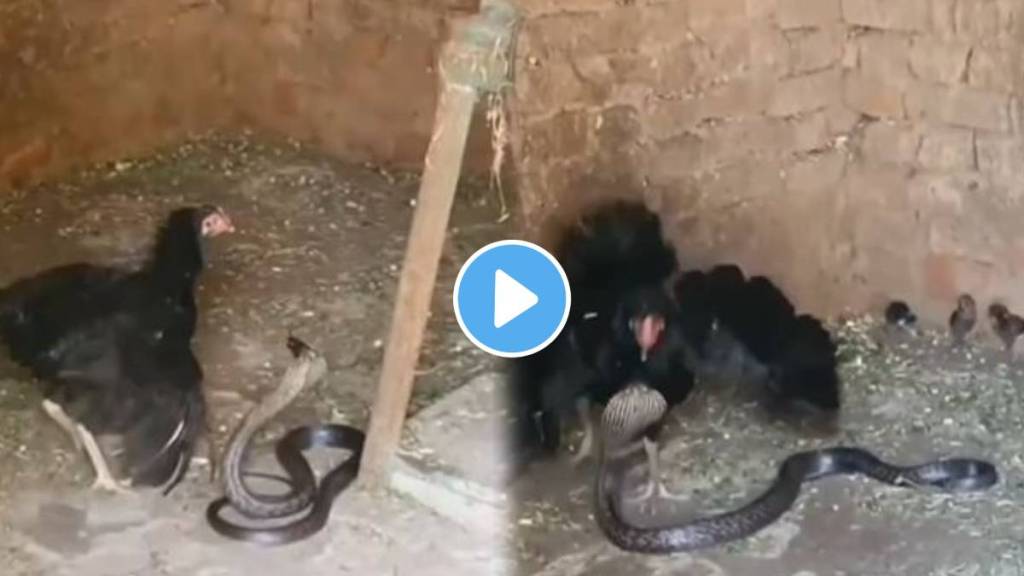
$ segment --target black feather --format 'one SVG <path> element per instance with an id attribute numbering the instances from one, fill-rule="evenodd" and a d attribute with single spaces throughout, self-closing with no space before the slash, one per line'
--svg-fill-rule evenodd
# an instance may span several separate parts
<path id="1" fill-rule="evenodd" d="M 805 402 L 825 411 L 836 411 L 840 405 L 840 389 L 837 371 L 836 347 L 829 333 L 819 320 L 807 315 L 797 316 L 794 306 L 777 285 L 763 275 L 746 279 L 741 269 L 732 263 L 714 267 L 702 280 L 700 272 L 688 272 L 678 279 L 675 289 L 681 312 L 691 326 L 688 333 L 694 348 L 700 353 L 694 369 L 700 373 L 737 375 L 765 385 L 779 399 Z M 715 320 L 716 332 L 710 335 L 707 329 L 708 322 L 702 308 L 711 312 Z M 687 301 L 694 304 L 688 309 Z"/>

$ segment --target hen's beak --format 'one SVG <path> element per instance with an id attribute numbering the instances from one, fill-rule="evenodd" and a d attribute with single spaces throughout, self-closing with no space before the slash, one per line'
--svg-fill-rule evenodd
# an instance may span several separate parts
<path id="1" fill-rule="evenodd" d="M 664 327 L 664 319 L 653 315 L 649 315 L 642 318 L 634 328 L 637 341 L 640 348 L 641 360 L 645 363 L 649 355 L 650 350 L 656 346 L 660 340 Z"/>
<path id="2" fill-rule="evenodd" d="M 235 232 L 235 228 L 230 218 L 222 209 L 218 208 L 217 211 L 220 217 L 221 226 L 220 227 L 219 233 L 231 233 Z"/>

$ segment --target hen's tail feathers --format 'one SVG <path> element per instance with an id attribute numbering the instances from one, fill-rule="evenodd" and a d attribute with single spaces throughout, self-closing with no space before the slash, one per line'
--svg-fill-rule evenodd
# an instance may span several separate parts
<path id="1" fill-rule="evenodd" d="M 837 410 L 840 405 L 840 386 L 836 368 L 836 346 L 829 332 L 819 320 L 809 315 L 797 316 L 795 308 L 780 288 L 763 275 L 747 279 L 739 267 L 731 263 L 714 267 L 702 280 L 698 273 L 685 273 L 676 284 L 676 295 L 685 320 L 687 301 L 695 301 L 711 311 L 720 329 L 725 331 L 758 363 L 770 372 L 772 392 L 785 399 L 801 401 L 827 411 Z M 702 289 L 706 300 L 701 300 Z"/>
<path id="2" fill-rule="evenodd" d="M 837 371 L 837 348 L 830 333 L 819 320 L 808 315 L 802 315 L 794 319 L 783 341 L 783 348 L 775 365 L 776 385 L 780 394 L 785 397 L 800 400 L 826 411 L 839 410 L 841 398 L 840 383 Z"/>
<path id="3" fill-rule="evenodd" d="M 559 364 L 569 359 L 559 358 L 559 351 L 564 349 L 563 335 L 545 349 L 527 357 L 510 360 L 509 375 L 510 438 L 514 452 L 533 452 L 539 450 L 546 453 L 555 453 L 561 444 L 560 429 L 561 395 L 572 395 L 572 391 L 565 390 L 559 373 L 565 368 Z"/>
<path id="4" fill-rule="evenodd" d="M 17 327 L 23 322 L 23 315 L 22 311 L 26 293 L 22 282 L 0 288 L 0 343 L 16 349 L 19 338 L 15 338 Z"/>
<path id="5" fill-rule="evenodd" d="M 142 423 L 126 439 L 126 451 L 134 485 L 163 486 L 163 494 L 168 494 L 175 488 L 187 472 L 194 454 L 197 440 L 205 421 L 205 407 L 200 391 L 188 391 L 175 419 L 152 419 Z"/>

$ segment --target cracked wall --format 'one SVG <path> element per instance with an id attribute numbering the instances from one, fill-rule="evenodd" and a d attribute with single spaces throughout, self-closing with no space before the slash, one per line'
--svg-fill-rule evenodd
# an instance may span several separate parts
<path id="1" fill-rule="evenodd" d="M 641 196 L 661 214 L 686 266 L 701 266 L 727 259 L 776 278 L 804 310 L 832 314 L 880 305 L 889 297 L 909 298 L 929 318 L 944 321 L 957 292 L 968 289 L 984 301 L 997 296 L 1024 307 L 1019 270 L 1024 266 L 1024 236 L 1016 231 L 1024 210 L 1020 197 L 1024 176 L 1015 168 L 1024 157 L 1020 96 L 1023 83 L 1024 6 L 1012 0 L 619 0 L 523 0 L 528 16 L 519 45 L 513 119 L 520 194 L 533 231 L 540 237 L 588 203 L 610 196 Z"/>

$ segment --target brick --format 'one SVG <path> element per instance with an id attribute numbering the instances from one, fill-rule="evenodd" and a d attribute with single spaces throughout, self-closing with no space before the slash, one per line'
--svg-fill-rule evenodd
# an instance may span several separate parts
<path id="1" fill-rule="evenodd" d="M 711 30 L 720 28 L 724 25 L 727 26 L 731 23 L 738 23 L 747 19 L 747 0 L 716 0 L 703 2 L 689 2 L 689 25 L 692 30 L 697 31 Z"/>
<path id="2" fill-rule="evenodd" d="M 892 246 L 908 246 L 915 238 L 907 237 L 908 244 L 900 243 L 900 236 L 907 236 L 906 231 L 911 228 L 904 222 L 894 221 L 891 217 L 887 223 L 875 223 L 861 214 L 855 222 L 859 225 L 884 234 L 888 241 L 889 246 L 878 246 L 877 239 L 870 245 L 864 245 L 859 242 L 845 243 L 843 246 L 856 245 L 855 249 L 850 249 L 848 269 L 842 276 L 849 277 L 848 284 L 857 296 L 862 306 L 880 308 L 883 302 L 898 293 L 913 291 L 916 287 L 910 283 L 912 276 L 910 271 L 915 268 L 918 250 L 897 250 Z M 915 301 L 915 312 L 923 316 L 923 311 L 919 302 Z"/>
<path id="3" fill-rule="evenodd" d="M 670 179 L 676 179 L 688 177 L 700 166 L 703 141 L 699 136 L 691 132 L 687 132 L 676 137 L 659 142 L 657 147 L 653 154 L 647 159 L 645 171 L 653 179 L 665 178 Z"/>
<path id="4" fill-rule="evenodd" d="M 980 173 L 943 174 L 931 172 L 919 172 L 912 177 L 907 187 L 907 198 L 912 206 L 938 210 L 939 212 L 949 214 L 958 214 L 963 211 L 965 194 L 976 195 L 981 190 L 988 187 L 986 180 Z"/>
<path id="5" fill-rule="evenodd" d="M 823 109 L 836 98 L 836 86 L 838 75 L 836 70 L 826 70 L 819 72 L 780 80 L 776 86 L 769 105 L 767 111 L 770 116 L 790 116 L 795 114 Z"/>
<path id="6" fill-rule="evenodd" d="M 672 1 L 658 4 L 621 6 L 614 9 L 586 13 L 564 12 L 527 19 L 521 32 L 533 50 L 542 57 L 554 52 L 589 53 L 610 53 L 620 50 L 622 46 L 647 47 L 678 36 L 688 18 L 689 6 L 687 2 Z"/>
<path id="7" fill-rule="evenodd" d="M 925 36 L 921 36 L 914 39 L 910 51 L 910 68 L 912 72 L 918 79 L 947 84 L 956 84 L 964 80 L 970 45 L 958 42 L 942 42 Z"/>
<path id="8" fill-rule="evenodd" d="M 716 86 L 706 92 L 685 98 L 656 100 L 643 107 L 646 112 L 642 117 L 645 135 L 654 140 L 659 140 L 680 134 L 701 122 L 739 117 L 752 110 L 752 80 L 745 78 L 728 83 Z"/>
<path id="9" fill-rule="evenodd" d="M 295 25 L 303 25 L 307 23 L 310 18 L 309 5 L 305 2 L 294 0 L 278 0 L 265 3 L 261 12 L 260 16 L 265 19 L 270 20 L 277 20 L 289 22 Z"/>
<path id="10" fill-rule="evenodd" d="M 768 197 L 777 197 L 783 190 L 782 180 L 779 169 L 774 162 L 766 162 L 759 159 L 745 159 L 731 164 L 704 171 L 693 175 L 692 185 L 701 195 L 699 209 L 702 214 L 723 215 L 753 200 Z"/>
<path id="11" fill-rule="evenodd" d="M 622 4 L 621 0 L 565 0 L 556 4 L 552 4 L 546 0 L 517 0 L 517 7 L 526 15 L 531 18 L 537 18 L 543 16 L 563 14 L 568 12 L 577 14 L 602 10 L 614 9 Z"/>
<path id="12" fill-rule="evenodd" d="M 549 118 L 528 124 L 524 131 L 523 154 L 540 158 L 568 158 L 582 155 L 586 152 L 590 127 L 588 115 L 583 110 L 568 110 L 557 113 Z"/>
<path id="13" fill-rule="evenodd" d="M 887 164 L 904 165 L 909 164 L 915 160 L 920 140 L 920 136 L 916 130 L 906 124 L 878 121 L 870 124 L 865 128 L 862 149 L 864 157 L 875 162 Z"/>
<path id="14" fill-rule="evenodd" d="M 545 112 L 555 108 L 561 108 L 569 104 L 588 103 L 597 103 L 605 100 L 609 96 L 610 85 L 593 82 L 586 82 L 567 60 L 551 59 L 532 69 L 524 70 L 517 75 L 516 92 L 521 96 L 518 100 L 525 111 Z"/>
<path id="15" fill-rule="evenodd" d="M 924 289 L 928 297 L 934 300 L 940 300 L 946 302 L 953 300 L 959 291 L 959 283 L 957 279 L 958 261 L 955 255 L 929 251 L 923 263 L 920 267 L 920 275 L 922 279 Z"/>
<path id="16" fill-rule="evenodd" d="M 658 141 L 675 137 L 691 129 L 698 121 L 698 106 L 694 99 L 663 99 L 647 103 L 644 108 L 645 112 L 641 118 L 644 136 L 651 140 Z"/>
<path id="17" fill-rule="evenodd" d="M 693 59 L 696 64 L 698 74 L 702 77 L 718 81 L 731 78 L 744 72 L 751 62 L 751 48 L 752 36 L 748 25 L 740 27 L 726 27 L 713 32 L 709 32 L 704 35 L 699 42 L 689 44 L 683 48 Z M 678 47 L 669 51 L 680 51 Z"/>
<path id="18" fill-rule="evenodd" d="M 983 89 L 1009 93 L 1015 91 L 1015 77 L 1020 64 L 1020 56 L 1005 49 L 976 47 L 972 49 L 967 75 L 968 82 L 971 86 Z"/>
<path id="19" fill-rule="evenodd" d="M 860 163 L 854 163 L 849 166 L 844 182 L 843 193 L 855 207 L 846 217 L 851 219 L 853 241 L 861 248 L 865 246 L 899 246 L 900 250 L 906 250 L 910 239 L 903 216 L 907 210 L 906 186 L 907 182 L 907 172 L 905 168 L 892 165 L 871 165 Z M 901 233 L 909 236 L 900 237 Z"/>
<path id="20" fill-rule="evenodd" d="M 802 74 L 821 70 L 830 67 L 840 59 L 843 45 L 839 30 L 836 26 L 820 30 L 808 31 L 798 31 L 788 36 L 790 55 L 789 72 L 796 74 Z"/>
<path id="21" fill-rule="evenodd" d="M 910 47 L 909 41 L 905 36 L 874 32 L 859 36 L 856 42 L 858 53 L 858 65 L 862 73 L 868 76 L 881 79 L 888 85 L 901 86 L 905 85 L 910 79 L 910 71 L 908 58 Z"/>
<path id="22" fill-rule="evenodd" d="M 589 84 L 596 86 L 605 86 L 610 92 L 623 85 L 634 84 L 641 84 L 647 86 L 655 85 L 658 81 L 659 72 L 656 60 L 648 55 L 637 53 L 622 53 L 620 54 L 586 54 L 571 59 L 571 68 L 579 78 Z"/>
<path id="23" fill-rule="evenodd" d="M 962 172 L 976 169 L 974 157 L 974 135 L 971 130 L 951 128 L 927 128 L 922 135 L 917 157 L 918 163 L 926 169 L 941 171 L 949 171 Z"/>
<path id="24" fill-rule="evenodd" d="M 829 106 L 826 110 L 826 119 L 830 136 L 834 138 L 847 135 L 855 128 L 861 119 L 861 115 L 847 107 L 840 99 Z"/>
<path id="25" fill-rule="evenodd" d="M 701 168 L 708 168 L 734 162 L 742 158 L 763 153 L 780 147 L 780 124 L 761 117 L 753 117 L 718 123 L 703 129 L 700 134 L 704 143 L 701 152 Z"/>
<path id="26" fill-rule="evenodd" d="M 830 140 L 827 119 L 824 111 L 819 111 L 806 116 L 793 119 L 789 121 L 791 132 L 792 152 L 803 152 L 823 149 L 828 145 Z"/>
<path id="27" fill-rule="evenodd" d="M 771 24 L 770 21 L 777 12 L 779 0 L 747 0 L 747 18 L 753 21 L 760 21 L 759 24 Z"/>
<path id="28" fill-rule="evenodd" d="M 854 69 L 858 67 L 859 63 L 859 47 L 853 42 L 848 41 L 843 43 L 843 51 L 841 59 L 841 66 L 845 69 Z"/>
<path id="29" fill-rule="evenodd" d="M 841 14 L 840 5 L 840 0 L 779 0 L 776 17 L 779 27 L 785 30 L 789 29 L 819 27 L 839 22 Z"/>
<path id="30" fill-rule="evenodd" d="M 741 78 L 726 84 L 721 84 L 702 94 L 698 101 L 700 119 L 719 119 L 739 116 L 750 109 L 753 95 L 752 80 L 748 78 Z"/>
<path id="31" fill-rule="evenodd" d="M 678 46 L 662 52 L 654 59 L 654 65 L 656 72 L 656 78 L 652 86 L 657 93 L 676 93 L 690 90 L 697 87 L 711 83 L 715 72 L 707 68 L 696 53 L 685 46 Z"/>
<path id="32" fill-rule="evenodd" d="M 995 132 L 1009 132 L 1011 125 L 1008 96 L 962 86 L 948 87 L 933 84 L 919 83 L 907 92 L 906 102 L 908 114 L 912 117 L 938 120 L 953 126 L 973 128 Z"/>
<path id="33" fill-rule="evenodd" d="M 899 119 L 905 117 L 902 89 L 879 78 L 856 72 L 846 72 L 843 79 L 843 102 L 851 109 L 871 117 L 885 119 Z"/>
<path id="34" fill-rule="evenodd" d="M 994 44 L 1001 40 L 1014 38 L 1015 30 L 1014 18 L 1020 16 L 1021 9 L 1015 5 L 1014 0 L 959 0 L 955 3 L 954 12 L 955 31 L 957 35 L 968 40 L 980 42 L 984 44 Z"/>
<path id="35" fill-rule="evenodd" d="M 954 11 L 957 0 L 931 0 L 930 10 L 932 17 L 932 30 L 941 38 L 950 38 L 954 36 L 955 32 L 955 16 Z"/>
<path id="36" fill-rule="evenodd" d="M 900 0 L 896 2 L 889 0 L 842 0 L 842 13 L 845 20 L 848 24 L 870 28 L 904 31 L 923 31 L 927 29 L 930 23 L 929 10 L 929 0 Z"/>
<path id="37" fill-rule="evenodd" d="M 637 86 L 652 89 L 659 94 L 684 92 L 702 84 L 710 84 L 714 78 L 698 68 L 694 52 L 678 44 L 667 49 L 652 53 L 623 52 L 608 54 L 585 54 L 571 59 L 571 70 L 587 84 L 609 95 L 635 91 Z"/>
<path id="38" fill-rule="evenodd" d="M 625 44 L 619 44 L 617 50 L 625 46 L 634 46 L 638 44 L 642 47 L 655 47 L 664 43 L 666 39 L 677 39 L 685 35 L 685 24 L 691 20 L 689 15 L 694 3 L 683 0 L 667 0 L 664 2 L 650 3 L 628 7 L 643 12 L 643 21 L 644 27 L 639 36 L 632 39 Z"/>
<path id="39" fill-rule="evenodd" d="M 832 150 L 819 155 L 814 155 L 802 158 L 787 166 L 784 171 L 785 187 L 787 191 L 802 193 L 816 193 L 835 190 L 842 179 L 846 166 L 847 156 L 842 151 Z"/>
<path id="40" fill-rule="evenodd" d="M 1024 142 L 1018 136 L 978 135 L 976 143 L 978 166 L 980 172 L 999 184 L 1019 186 L 1024 180 L 1024 175 L 1019 168 L 1024 162 Z"/>
<path id="41" fill-rule="evenodd" d="M 789 74 L 788 66 L 790 57 L 790 46 L 784 34 L 774 27 L 759 27 L 751 31 L 749 52 L 750 56 L 750 63 L 753 68 L 763 70 L 773 77 L 781 77 Z"/>
<path id="42" fill-rule="evenodd" d="M 783 120 L 760 117 L 749 117 L 697 126 L 687 135 L 696 138 L 698 142 L 696 166 L 703 170 L 711 169 L 752 157 L 770 157 L 791 152 L 794 145 L 795 133 L 791 124 Z M 682 140 L 678 137 L 672 141 Z"/>
<path id="43" fill-rule="evenodd" d="M 637 141 L 641 131 L 641 127 L 635 107 L 624 105 L 607 107 L 598 114 L 594 123 L 595 129 L 596 142 L 600 155 L 610 155 L 617 162 L 635 151 Z"/>
<path id="44" fill-rule="evenodd" d="M 994 236 L 990 230 L 991 222 L 982 221 L 971 211 L 965 214 L 955 216 L 943 214 L 931 217 L 928 222 L 928 243 L 931 251 L 952 258 L 954 284 L 951 288 L 964 285 L 963 277 L 966 267 L 973 266 L 985 270 L 1002 259 L 1003 250 L 998 249 L 994 242 Z M 952 292 L 951 296 L 957 292 Z"/>

